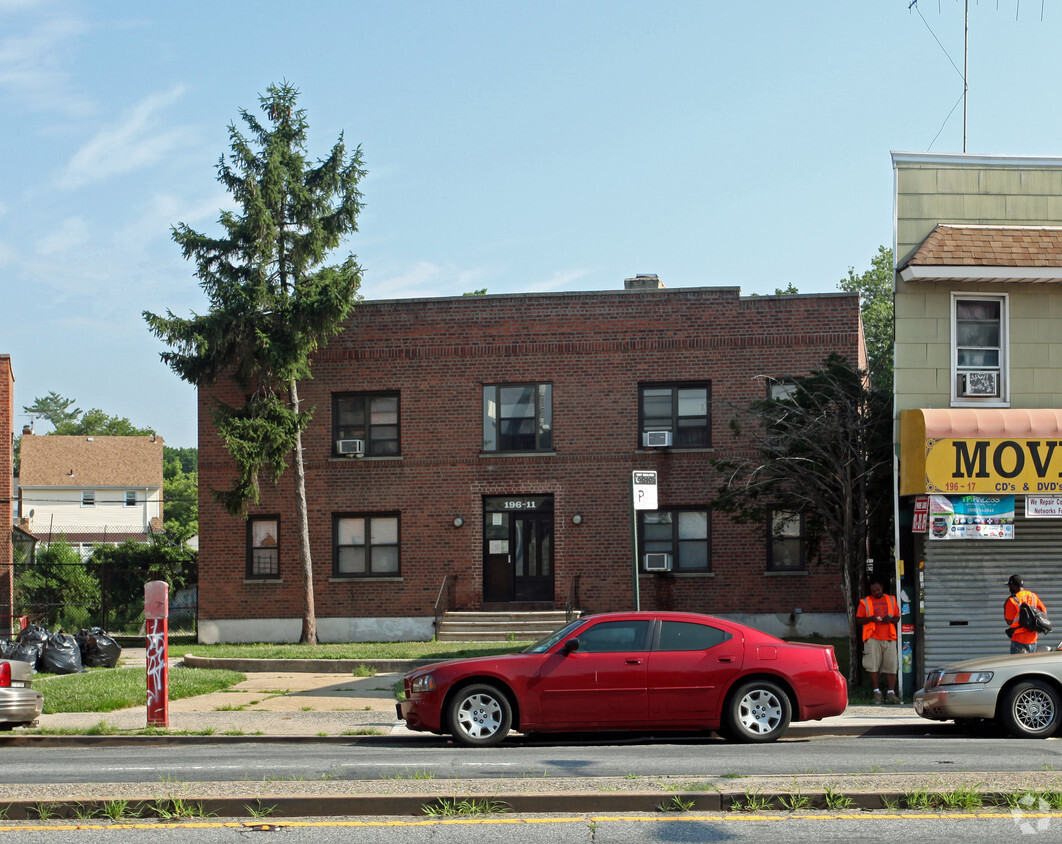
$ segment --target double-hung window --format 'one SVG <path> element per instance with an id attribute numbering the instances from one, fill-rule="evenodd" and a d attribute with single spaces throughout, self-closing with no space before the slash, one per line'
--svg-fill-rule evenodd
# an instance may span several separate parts
<path id="1" fill-rule="evenodd" d="M 548 383 L 528 383 L 524 384 L 492 384 L 483 386 L 483 452 L 510 452 L 551 451 L 553 447 L 552 432 L 552 385 Z"/>
<path id="2" fill-rule="evenodd" d="M 248 579 L 279 578 L 279 518 L 275 516 L 252 516 L 247 519 L 247 552 L 246 575 Z"/>
<path id="3" fill-rule="evenodd" d="M 124 506 L 129 507 L 135 507 L 137 504 L 136 490 L 126 490 L 125 493 Z"/>
<path id="4" fill-rule="evenodd" d="M 705 510 L 659 510 L 655 511 L 638 511 L 640 524 L 639 537 L 641 552 L 642 568 L 646 570 L 670 570 L 680 572 L 706 572 L 711 570 L 710 549 L 710 513 Z"/>
<path id="5" fill-rule="evenodd" d="M 1007 368 L 1007 298 L 1003 296 L 986 296 L 963 294 L 952 294 L 952 325 L 953 399 L 959 403 L 998 402 L 1006 397 L 1009 392 L 1005 383 Z"/>
<path id="6" fill-rule="evenodd" d="M 693 448 L 711 446 L 710 403 L 710 384 L 705 382 L 670 384 L 645 384 L 640 386 L 640 420 L 641 442 L 642 447 L 667 446 Z"/>
<path id="7" fill-rule="evenodd" d="M 343 515 L 333 516 L 333 577 L 398 577 L 400 573 L 399 546 L 399 514 Z"/>
<path id="8" fill-rule="evenodd" d="M 333 394 L 332 455 L 337 456 L 394 456 L 400 454 L 399 423 L 399 394 L 395 392 L 368 392 Z"/>
<path id="9" fill-rule="evenodd" d="M 788 511 L 774 510 L 768 512 L 769 535 L 767 550 L 767 571 L 802 571 L 805 567 L 804 531 L 804 519 L 802 514 Z"/>

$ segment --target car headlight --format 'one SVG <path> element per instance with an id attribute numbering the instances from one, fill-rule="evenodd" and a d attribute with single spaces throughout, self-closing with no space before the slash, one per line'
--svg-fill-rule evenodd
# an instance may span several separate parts
<path id="1" fill-rule="evenodd" d="M 435 690 L 435 684 L 433 676 L 430 673 L 417 676 L 411 682 L 410 687 L 412 692 L 417 693 L 425 693 Z"/>
<path id="2" fill-rule="evenodd" d="M 993 676 L 993 672 L 987 671 L 980 672 L 945 672 L 939 681 L 939 685 L 981 684 L 989 682 Z"/>

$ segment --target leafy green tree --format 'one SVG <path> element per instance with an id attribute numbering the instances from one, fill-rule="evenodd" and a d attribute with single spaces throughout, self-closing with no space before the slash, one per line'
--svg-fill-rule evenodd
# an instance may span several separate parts
<path id="1" fill-rule="evenodd" d="M 893 383 L 894 359 L 894 302 L 893 297 L 894 263 L 892 248 L 881 245 L 871 261 L 871 268 L 857 276 L 854 267 L 849 267 L 848 277 L 839 281 L 839 288 L 846 292 L 858 293 L 867 349 L 868 369 L 873 387 L 891 392 Z"/>
<path id="2" fill-rule="evenodd" d="M 32 405 L 22 407 L 24 412 L 46 420 L 54 427 L 75 420 L 81 415 L 82 411 L 78 408 L 71 409 L 72 405 L 76 404 L 76 400 L 64 397 L 51 390 L 46 397 L 37 397 Z"/>
<path id="3" fill-rule="evenodd" d="M 711 461 L 722 480 L 712 508 L 733 514 L 736 521 L 758 525 L 766 530 L 769 510 L 804 514 L 808 557 L 837 565 L 841 573 L 851 639 L 849 677 L 856 682 L 861 636 L 853 617 L 859 600 L 865 592 L 866 560 L 891 558 L 892 422 L 891 393 L 871 388 L 866 373 L 852 368 L 844 358 L 833 354 L 811 375 L 794 377 L 785 397 L 758 400 L 729 425 L 743 446 L 737 457 Z M 831 556 L 825 560 L 820 552 L 827 542 Z"/>
<path id="4" fill-rule="evenodd" d="M 94 408 L 84 412 L 79 418 L 74 418 L 63 422 L 55 426 L 53 433 L 57 435 L 76 436 L 149 436 L 157 433 L 156 429 L 138 427 L 133 425 L 128 418 L 108 415 L 102 409 Z"/>
<path id="5" fill-rule="evenodd" d="M 43 615 L 47 629 L 60 628 L 72 633 L 99 618 L 101 592 L 99 581 L 82 560 L 76 549 L 61 537 L 44 546 L 37 548 L 33 566 L 17 574 L 15 588 L 17 614 Z"/>
<path id="6" fill-rule="evenodd" d="M 144 583 L 156 580 L 166 581 L 170 586 L 171 594 L 196 582 L 196 554 L 181 544 L 175 544 L 160 537 L 146 543 L 128 540 L 118 545 L 102 545 L 95 548 L 89 562 L 89 568 L 104 587 L 105 610 L 100 613 L 106 615 L 108 627 L 117 630 L 138 629 L 143 619 L 144 599 Z"/>
<path id="7" fill-rule="evenodd" d="M 233 124 L 229 128 L 231 154 L 218 161 L 218 177 L 240 209 L 220 213 L 221 236 L 211 237 L 180 223 L 172 232 L 185 257 L 195 262 L 200 286 L 209 298 L 209 313 L 188 317 L 143 313 L 151 331 L 171 347 L 160 356 L 181 378 L 200 387 L 214 383 L 220 376 L 231 377 L 247 397 L 241 406 L 219 403 L 215 412 L 215 425 L 238 470 L 231 489 L 214 491 L 218 499 L 233 515 L 246 515 L 247 504 L 259 501 L 259 475 L 265 471 L 276 485 L 292 457 L 294 465 L 298 544 L 304 597 L 301 643 L 317 642 L 302 436 L 313 411 L 301 406 L 298 384 L 310 375 L 310 355 L 337 333 L 358 299 L 361 271 L 352 254 L 340 265 L 325 265 L 326 258 L 356 228 L 362 200 L 358 186 L 364 175 L 360 147 L 348 156 L 342 134 L 326 158 L 311 165 L 306 156 L 308 126 L 305 111 L 297 108 L 298 91 L 287 83 L 271 85 L 259 100 L 265 123 L 246 110 L 239 112 L 250 133 L 250 140 Z"/>
<path id="8" fill-rule="evenodd" d="M 183 543 L 187 541 L 198 533 L 198 472 L 181 472 L 179 462 L 171 460 L 164 463 L 163 495 L 164 507 L 163 512 L 165 533 L 172 540 Z"/>

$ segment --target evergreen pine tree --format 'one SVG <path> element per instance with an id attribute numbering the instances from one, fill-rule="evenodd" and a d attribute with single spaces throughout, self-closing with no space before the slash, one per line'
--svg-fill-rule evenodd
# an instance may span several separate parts
<path id="1" fill-rule="evenodd" d="M 239 112 L 251 135 L 248 140 L 234 124 L 229 126 L 231 153 L 218 161 L 218 177 L 240 208 L 220 213 L 221 235 L 213 238 L 181 223 L 172 232 L 186 259 L 196 262 L 196 274 L 211 306 L 206 314 L 187 317 L 143 313 L 151 331 L 171 347 L 160 356 L 181 378 L 197 386 L 212 384 L 221 376 L 233 379 L 247 397 L 241 406 L 219 405 L 215 413 L 216 427 L 239 472 L 232 488 L 214 493 L 230 514 L 246 516 L 247 504 L 259 501 L 259 474 L 265 470 L 276 484 L 293 458 L 299 555 L 305 588 L 301 643 L 317 641 L 302 437 L 313 411 L 300 405 L 298 383 L 310 374 L 310 354 L 338 332 L 358 298 L 361 270 L 352 254 L 339 266 L 324 263 L 345 236 L 356 231 L 362 196 L 357 186 L 364 175 L 360 147 L 348 156 L 342 134 L 326 158 L 312 165 L 306 158 L 307 124 L 305 111 L 297 108 L 298 90 L 286 83 L 270 86 L 260 100 L 264 123 L 245 109 Z"/>

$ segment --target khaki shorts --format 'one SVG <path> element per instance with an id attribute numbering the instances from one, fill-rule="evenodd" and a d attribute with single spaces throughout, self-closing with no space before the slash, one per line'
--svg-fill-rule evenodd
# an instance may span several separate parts
<path id="1" fill-rule="evenodd" d="M 865 669 L 870 672 L 881 672 L 887 674 L 895 674 L 897 670 L 897 644 L 895 640 L 881 640 L 872 638 L 864 641 L 864 653 L 862 664 Z"/>

